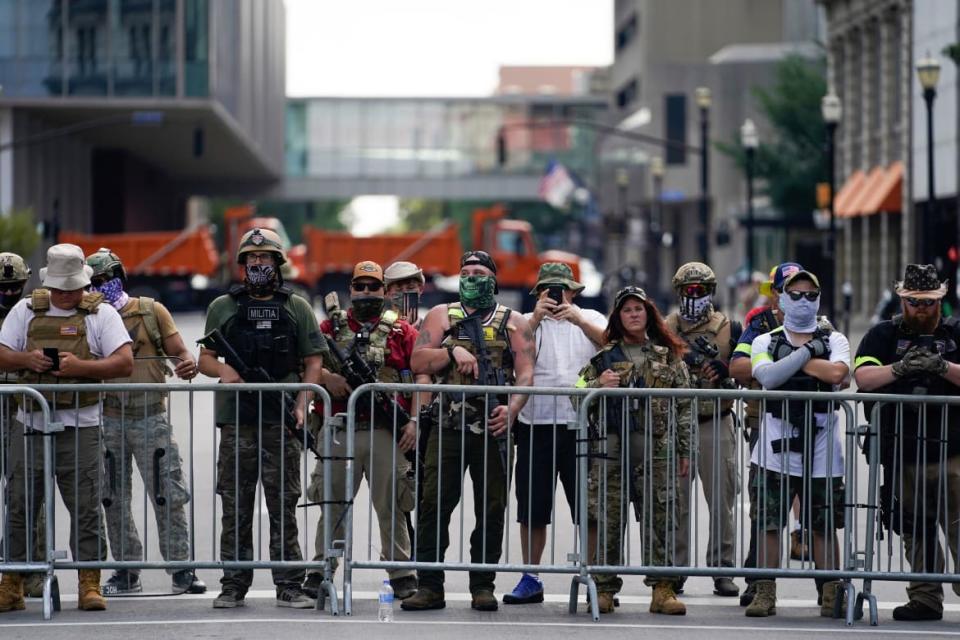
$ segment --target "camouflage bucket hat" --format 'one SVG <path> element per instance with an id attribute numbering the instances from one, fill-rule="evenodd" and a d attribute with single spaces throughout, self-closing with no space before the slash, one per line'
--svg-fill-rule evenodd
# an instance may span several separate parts
<path id="1" fill-rule="evenodd" d="M 584 285 L 574 280 L 571 268 L 567 264 L 551 262 L 545 263 L 540 267 L 536 284 L 530 292 L 533 295 L 537 295 L 539 289 L 551 285 L 561 285 L 569 289 L 575 293 L 578 293 L 584 289 Z"/>
<path id="2" fill-rule="evenodd" d="M 945 296 L 947 292 L 947 285 L 946 281 L 941 282 L 936 267 L 931 264 L 924 265 L 914 264 L 908 264 L 905 269 L 904 279 L 895 285 L 895 292 L 898 296 L 925 299 L 939 299 Z"/>

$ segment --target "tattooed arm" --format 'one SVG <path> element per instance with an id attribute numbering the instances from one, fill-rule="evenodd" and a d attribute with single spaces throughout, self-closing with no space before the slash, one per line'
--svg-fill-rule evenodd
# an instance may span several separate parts
<path id="1" fill-rule="evenodd" d="M 536 357 L 536 350 L 533 332 L 527 319 L 518 313 L 511 313 L 508 325 L 511 347 L 514 357 L 514 364 L 515 386 L 532 386 L 534 381 L 534 364 Z M 512 396 L 510 402 L 510 414 L 515 417 L 527 402 L 529 396 L 516 394 Z"/>
<path id="2" fill-rule="evenodd" d="M 444 333 L 449 326 L 446 305 L 437 305 L 429 311 L 423 322 L 416 342 L 413 349 L 410 362 L 414 374 L 433 375 L 445 369 L 449 363 L 449 355 L 446 349 L 441 347 Z"/>

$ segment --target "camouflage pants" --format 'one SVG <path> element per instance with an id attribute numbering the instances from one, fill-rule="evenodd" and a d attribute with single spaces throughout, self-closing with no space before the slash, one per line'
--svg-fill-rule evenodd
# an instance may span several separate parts
<path id="1" fill-rule="evenodd" d="M 904 524 L 902 538 L 907 560 L 913 572 L 944 573 L 947 554 L 951 555 L 956 568 L 960 551 L 960 538 L 957 533 L 960 526 L 960 457 L 954 456 L 946 459 L 944 464 L 937 463 L 924 465 L 906 464 L 900 473 Z M 907 588 L 908 599 L 918 601 L 938 611 L 942 611 L 944 595 L 942 583 L 928 582 L 910 582 Z M 948 551 L 943 551 L 937 529 L 941 530 Z M 952 587 L 955 593 L 960 593 L 960 583 L 953 583 Z"/>
<path id="2" fill-rule="evenodd" d="M 98 427 L 66 427 L 64 431 L 53 435 L 54 461 L 54 473 L 61 497 L 69 513 L 71 522 L 69 544 L 73 558 L 78 561 L 102 561 L 106 559 L 106 545 L 100 500 L 101 496 L 100 485 L 102 460 Z M 43 441 L 41 436 L 24 437 L 24 425 L 14 420 L 10 436 L 9 466 L 9 484 L 7 560 L 26 560 L 28 544 L 31 549 L 31 556 L 35 555 L 33 540 L 37 517 L 44 505 Z"/>
<path id="3" fill-rule="evenodd" d="M 363 478 L 367 480 L 372 504 L 377 516 L 381 545 L 381 561 L 409 561 L 411 554 L 411 543 L 407 528 L 405 514 L 411 512 L 415 505 L 415 492 L 414 481 L 410 476 L 411 464 L 396 448 L 392 431 L 384 428 L 358 429 L 355 434 L 352 499 L 356 496 Z M 328 517 L 332 525 L 340 522 L 332 536 L 333 540 L 343 539 L 344 526 L 341 517 L 345 506 L 340 504 L 325 506 L 317 524 L 314 561 L 319 561 L 324 559 L 324 520 Z M 346 462 L 342 460 L 332 460 L 327 462 L 331 467 L 331 495 L 333 501 L 344 500 L 346 491 Z M 323 465 L 318 463 L 312 472 L 306 498 L 311 502 L 322 502 L 324 490 Z M 332 456 L 341 457 L 346 454 L 345 435 L 341 429 L 334 440 Z M 388 572 L 391 579 L 414 575 L 412 569 L 395 569 Z M 323 442 L 322 431 L 317 442 Z M 336 559 L 332 564 L 336 569 Z"/>
<path id="4" fill-rule="evenodd" d="M 498 451 L 497 442 L 486 434 L 452 428 L 433 428 L 430 433 L 425 454 L 425 480 L 418 510 L 416 556 L 419 562 L 442 562 L 450 542 L 449 529 L 451 514 L 460 502 L 464 471 L 469 469 L 472 481 L 475 524 L 470 540 L 470 563 L 497 564 L 501 556 L 507 493 L 507 477 Z M 444 572 L 435 570 L 419 570 L 419 586 L 443 593 Z M 469 586 L 472 593 L 482 589 L 494 589 L 495 572 L 487 571 L 470 571 Z"/>
<path id="5" fill-rule="evenodd" d="M 709 532 L 706 554 L 706 567 L 735 567 L 735 552 L 734 505 L 739 489 L 736 453 L 737 445 L 732 413 L 715 422 L 711 417 L 699 423 L 697 454 L 695 460 L 691 461 L 691 476 L 696 473 L 701 483 L 709 515 Z M 682 535 L 677 543 L 677 566 L 690 566 L 688 536 Z M 678 483 L 680 489 L 679 504 L 690 504 L 690 482 L 683 480 Z M 681 514 L 680 531 L 689 532 L 689 509 L 682 509 Z"/>
<path id="6" fill-rule="evenodd" d="M 592 527 L 597 529 L 596 551 L 589 560 L 593 565 L 624 565 L 623 538 L 629 519 L 629 509 L 631 502 L 640 525 L 642 553 L 638 564 L 648 566 L 672 566 L 676 564 L 677 546 L 689 535 L 680 529 L 680 524 L 690 504 L 682 500 L 683 493 L 680 486 L 689 480 L 676 477 L 675 462 L 669 459 L 670 447 L 665 437 L 650 436 L 644 432 L 630 433 L 626 452 L 621 447 L 621 434 L 610 431 L 604 440 L 594 445 L 594 451 L 608 458 L 595 460 L 591 465 L 588 481 L 588 517 Z M 614 573 L 591 574 L 599 593 L 618 593 L 622 587 L 622 579 Z M 645 582 L 649 587 L 667 579 L 678 587 L 684 580 L 680 577 L 647 577 Z M 623 488 L 622 478 L 631 478 L 630 486 Z"/>
<path id="7" fill-rule="evenodd" d="M 133 561 L 144 559 L 143 547 L 136 524 L 132 502 L 132 468 L 134 459 L 155 514 L 160 552 L 164 560 L 185 560 L 189 558 L 190 546 L 190 532 L 184 508 L 190 497 L 184 482 L 181 459 L 178 446 L 172 435 L 172 428 L 164 414 L 154 414 L 143 418 L 103 416 L 103 440 L 106 451 L 107 492 L 110 497 L 109 504 L 105 509 L 108 536 L 113 557 L 118 560 Z"/>
<path id="8" fill-rule="evenodd" d="M 301 494 L 300 473 L 300 446 L 280 425 L 222 425 L 218 456 L 217 487 L 223 508 L 219 558 L 223 561 L 248 561 L 254 559 L 253 536 L 253 521 L 256 507 L 258 479 L 262 485 L 269 516 L 269 553 L 271 561 L 302 561 L 296 515 L 296 506 Z M 250 569 L 225 569 L 221 584 L 235 586 L 246 592 L 252 582 L 254 572 Z M 305 573 L 302 568 L 290 569 L 277 568 L 272 571 L 274 584 L 301 584 Z"/>

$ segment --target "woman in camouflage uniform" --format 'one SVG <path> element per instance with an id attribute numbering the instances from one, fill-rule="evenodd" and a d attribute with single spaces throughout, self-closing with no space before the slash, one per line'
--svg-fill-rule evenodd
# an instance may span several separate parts
<path id="1" fill-rule="evenodd" d="M 598 403 L 603 409 L 592 422 L 599 434 L 594 448 L 599 455 L 592 464 L 588 478 L 589 494 L 588 503 L 590 562 L 601 565 L 622 565 L 622 539 L 628 519 L 627 505 L 632 502 L 641 528 L 642 551 L 641 564 L 648 566 L 671 566 L 678 538 L 685 534 L 677 529 L 679 513 L 689 505 L 677 503 L 679 483 L 684 482 L 689 468 L 691 429 L 695 428 L 689 400 L 670 398 L 623 400 L 617 398 Z M 667 328 L 659 311 L 643 290 L 637 287 L 627 287 L 618 292 L 604 337 L 606 344 L 582 371 L 577 387 L 615 387 L 690 388 L 690 377 L 682 358 L 686 348 L 684 342 Z M 655 588 L 649 612 L 683 616 L 687 610 L 675 594 L 680 580 L 676 577 L 648 577 L 644 583 Z M 606 614 L 613 611 L 615 595 L 623 585 L 618 575 L 607 573 L 592 576 L 597 585 L 599 611 Z M 598 541 L 598 522 L 604 524 Z M 625 437 L 630 446 L 620 447 Z"/>

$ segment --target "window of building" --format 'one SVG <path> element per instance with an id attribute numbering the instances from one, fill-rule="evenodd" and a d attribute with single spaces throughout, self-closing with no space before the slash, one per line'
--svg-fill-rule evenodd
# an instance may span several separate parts
<path id="1" fill-rule="evenodd" d="M 637 99 L 638 91 L 638 83 L 635 77 L 624 84 L 616 93 L 616 103 L 618 108 L 622 109 L 628 106 Z"/>
<path id="2" fill-rule="evenodd" d="M 683 145 L 687 145 L 687 96 L 683 94 L 667 94 L 665 98 L 665 138 L 670 144 L 665 145 L 664 156 L 667 165 L 681 165 L 686 163 L 686 149 Z"/>
<path id="3" fill-rule="evenodd" d="M 636 13 L 631 14 L 617 30 L 615 36 L 615 50 L 618 52 L 629 45 L 636 35 L 638 30 L 638 21 Z"/>

